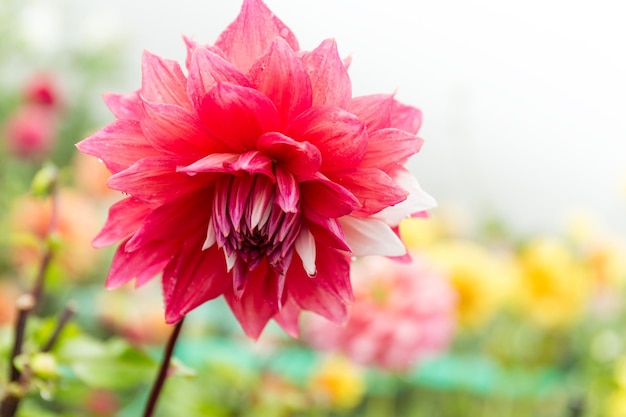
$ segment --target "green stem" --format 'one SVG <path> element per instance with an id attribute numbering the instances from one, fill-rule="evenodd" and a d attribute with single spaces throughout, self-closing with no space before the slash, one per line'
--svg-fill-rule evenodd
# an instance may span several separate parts
<path id="1" fill-rule="evenodd" d="M 153 384 L 147 404 L 144 411 L 143 417 L 152 417 L 166 378 L 172 355 L 184 321 L 184 316 L 175 326 L 169 339 L 166 346 L 157 377 Z"/>

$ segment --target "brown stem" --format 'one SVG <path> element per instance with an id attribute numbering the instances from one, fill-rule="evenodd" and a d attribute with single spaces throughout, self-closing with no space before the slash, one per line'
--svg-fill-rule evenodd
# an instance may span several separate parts
<path id="1" fill-rule="evenodd" d="M 184 319 L 184 316 L 175 326 L 165 348 L 164 354 L 156 380 L 154 381 L 146 407 L 144 411 L 143 417 L 152 417 L 157 402 L 165 381 L 174 349 L 182 327 Z"/>
<path id="2" fill-rule="evenodd" d="M 13 417 L 17 410 L 21 396 L 19 392 L 16 392 L 17 388 L 16 383 L 20 380 L 21 372 L 15 365 L 15 359 L 22 353 L 22 349 L 26 327 L 26 321 L 28 315 L 35 305 L 35 300 L 31 294 L 22 294 L 16 301 L 16 306 L 18 313 L 15 325 L 15 332 L 13 348 L 9 360 L 10 365 L 9 382 L 9 389 L 7 393 L 0 403 L 0 417 Z"/>
<path id="3" fill-rule="evenodd" d="M 76 312 L 76 308 L 72 304 L 68 304 L 63 310 L 57 323 L 55 329 L 50 338 L 47 342 L 43 347 L 41 351 L 44 352 L 49 352 L 53 347 L 57 341 L 61 333 L 65 326 Z"/>

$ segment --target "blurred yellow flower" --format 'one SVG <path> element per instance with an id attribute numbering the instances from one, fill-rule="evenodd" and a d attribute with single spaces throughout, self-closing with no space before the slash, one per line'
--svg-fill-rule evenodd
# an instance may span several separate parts
<path id="1" fill-rule="evenodd" d="M 363 369 L 346 358 L 336 355 L 331 355 L 324 358 L 311 377 L 310 382 L 310 386 L 315 395 L 319 398 L 326 404 L 335 409 L 344 410 L 350 409 L 356 407 L 361 401 L 365 392 L 365 386 Z"/>
<path id="2" fill-rule="evenodd" d="M 565 242 L 556 238 L 545 237 L 534 240 L 521 250 L 519 257 L 521 276 L 519 291 L 520 296 L 519 303 L 524 313 L 531 319 L 541 325 L 549 327 L 565 325 L 570 323 L 580 316 L 587 300 L 586 296 L 589 286 L 589 271 L 567 246 Z"/>
<path id="3" fill-rule="evenodd" d="M 516 271 L 508 262 L 477 243 L 471 241 L 454 240 L 450 241 L 443 241 L 427 249 L 427 256 L 440 271 L 448 276 L 457 293 L 457 311 L 459 322 L 462 326 L 471 327 L 478 326 L 490 320 L 503 304 L 509 295 Z"/>
<path id="4" fill-rule="evenodd" d="M 427 247 L 431 245 L 441 238 L 445 233 L 446 226 L 441 220 L 428 217 L 418 217 L 416 218 L 407 218 L 402 221 L 399 226 L 400 235 L 406 246 L 410 249 L 417 249 Z"/>

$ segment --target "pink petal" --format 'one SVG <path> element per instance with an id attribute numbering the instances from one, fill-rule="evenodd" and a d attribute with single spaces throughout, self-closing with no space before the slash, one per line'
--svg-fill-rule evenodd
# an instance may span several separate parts
<path id="1" fill-rule="evenodd" d="M 144 100 L 159 103 L 174 104 L 191 111 L 191 105 L 186 90 L 187 80 L 179 65 L 176 61 L 164 59 L 145 50 L 142 59 L 142 85 L 141 94 Z"/>
<path id="2" fill-rule="evenodd" d="M 244 0 L 240 13 L 237 17 L 220 35 L 215 45 L 222 50 L 230 61 L 243 72 L 247 72 L 256 59 L 265 52 L 276 37 L 283 37 L 294 51 L 300 50 L 296 37 L 282 21 L 276 17 L 266 5 L 260 0 Z"/>
<path id="3" fill-rule="evenodd" d="M 80 142 L 76 145 L 79 150 L 84 153 L 95 156 L 103 161 L 107 167 L 112 173 L 116 173 L 127 168 L 140 159 L 147 157 L 159 156 L 161 153 L 152 147 L 144 135 L 138 122 L 131 120 L 118 120 L 111 123 L 91 136 Z"/>
<path id="4" fill-rule="evenodd" d="M 348 190 L 340 185 L 318 174 L 315 180 L 302 182 L 300 184 L 301 199 L 306 206 L 322 216 L 333 218 L 337 218 L 351 213 L 360 207 L 360 203 L 356 197 Z"/>
<path id="5" fill-rule="evenodd" d="M 141 127 L 147 139 L 155 149 L 174 155 L 187 156 L 191 158 L 197 158 L 205 155 L 209 152 L 219 152 L 225 150 L 225 145 L 214 138 L 206 131 L 198 118 L 191 113 L 178 106 L 144 102 L 144 117 L 141 121 Z"/>
<path id="6" fill-rule="evenodd" d="M 339 56 L 336 43 L 334 39 L 327 39 L 320 44 L 316 49 L 303 55 L 302 60 L 306 68 L 310 78 L 313 89 L 313 106 L 318 106 L 327 105 L 345 108 L 352 96 L 352 88 L 350 79 L 345 66 L 342 60 Z"/>
<path id="7" fill-rule="evenodd" d="M 226 271 L 223 254 L 215 247 L 205 250 L 201 250 L 202 241 L 190 240 L 183 243 L 180 251 L 166 267 L 163 273 L 162 284 L 165 302 L 165 320 L 169 325 L 178 322 L 189 312 L 200 305 L 223 294 L 232 283 Z"/>
<path id="8" fill-rule="evenodd" d="M 275 170 L 277 185 L 275 201 L 282 210 L 282 211 L 287 212 L 295 213 L 299 211 L 299 206 L 300 194 L 298 184 L 293 175 L 278 165 Z"/>
<path id="9" fill-rule="evenodd" d="M 95 238 L 92 243 L 94 247 L 99 248 L 107 246 L 120 240 L 128 238 L 132 234 L 138 229 L 145 218 L 151 211 L 150 207 L 135 198 L 129 197 L 114 204 L 110 207 L 108 218 L 103 228 Z"/>
<path id="10" fill-rule="evenodd" d="M 391 127 L 400 129 L 416 135 L 421 126 L 422 120 L 422 114 L 420 110 L 416 108 L 399 102 L 394 100 L 392 105 L 391 114 Z"/>
<path id="11" fill-rule="evenodd" d="M 301 62 L 287 43 L 280 38 L 276 38 L 272 43 L 268 51 L 256 61 L 249 71 L 249 76 L 256 88 L 272 100 L 280 115 L 283 127 L 290 120 L 312 106 L 312 92 L 310 79 Z"/>
<path id="12" fill-rule="evenodd" d="M 317 246 L 317 274 L 312 279 L 304 270 L 301 263 L 293 262 L 288 274 L 289 278 L 287 285 L 288 297 L 304 310 L 308 310 L 321 315 L 336 323 L 343 323 L 347 318 L 347 305 L 353 301 L 353 295 L 350 280 L 350 260 L 348 255 L 334 249 L 321 246 Z"/>
<path id="13" fill-rule="evenodd" d="M 201 107 L 200 115 L 206 127 L 233 151 L 238 152 L 244 152 L 255 149 L 258 138 L 265 132 L 276 130 L 280 124 L 279 116 L 272 102 L 264 95 L 257 90 L 232 84 L 218 84 L 205 98 Z"/>
<path id="14" fill-rule="evenodd" d="M 187 92 L 193 103 L 195 108 L 199 110 L 204 98 L 217 84 L 226 82 L 243 86 L 249 87 L 250 83 L 244 74 L 210 47 L 206 46 L 202 46 L 194 49 L 190 59 Z"/>
<path id="15" fill-rule="evenodd" d="M 339 184 L 349 190 L 361 203 L 360 213 L 373 214 L 403 201 L 407 198 L 408 192 L 402 188 L 396 185 L 395 181 L 388 175 L 384 172 L 375 168 L 360 168 L 344 173 L 338 173 L 337 178 L 329 174 L 330 178 L 335 180 Z"/>
<path id="16" fill-rule="evenodd" d="M 176 168 L 182 161 L 172 157 L 153 157 L 140 160 L 127 169 L 110 177 L 107 183 L 110 188 L 121 191 L 152 205 L 159 205 L 209 185 L 202 181 L 197 180 L 183 173 L 176 172 Z"/>
<path id="17" fill-rule="evenodd" d="M 114 289 L 123 285 L 135 278 L 138 286 L 146 282 L 162 270 L 175 252 L 176 248 L 172 245 L 161 242 L 152 243 L 135 252 L 124 252 L 125 241 L 117 249 L 112 261 L 112 264 L 107 277 L 106 284 L 106 289 Z"/>
<path id="18" fill-rule="evenodd" d="M 403 256 L 406 252 L 406 248 L 398 236 L 393 231 L 389 225 L 379 220 L 373 219 L 359 218 L 352 216 L 346 216 L 339 219 L 346 237 L 346 238 L 354 256 L 366 256 L 370 255 L 389 256 Z"/>
<path id="19" fill-rule="evenodd" d="M 275 280 L 274 272 L 267 267 L 266 263 L 262 263 L 256 269 L 248 272 L 248 278 L 246 288 L 241 298 L 236 297 L 231 289 L 225 293 L 225 297 L 231 309 L 248 337 L 258 339 L 267 322 L 277 313 L 278 309 L 266 300 L 269 295 L 268 288 L 268 281 Z"/>
<path id="20" fill-rule="evenodd" d="M 319 170 L 321 166 L 321 155 L 318 149 L 310 143 L 296 141 L 289 137 L 277 132 L 269 132 L 262 135 L 257 142 L 257 148 L 277 162 L 277 166 L 281 167 L 295 175 L 310 176 Z"/>
<path id="21" fill-rule="evenodd" d="M 290 123 L 285 131 L 287 135 L 299 141 L 308 141 L 319 149 L 322 156 L 321 170 L 332 170 L 345 169 L 357 166 L 365 155 L 367 144 L 367 135 L 365 126 L 352 114 L 340 108 L 325 106 L 312 108 L 299 116 Z"/>
<path id="22" fill-rule="evenodd" d="M 381 129 L 369 134 L 368 141 L 368 150 L 362 162 L 362 166 L 378 168 L 386 172 L 405 163 L 409 157 L 419 152 L 424 140 L 403 130 L 391 128 L 386 129 Z"/>
<path id="23" fill-rule="evenodd" d="M 200 192 L 193 195 L 189 195 L 182 199 L 169 202 L 158 207 L 145 216 L 141 225 L 125 245 L 125 252 L 132 252 L 137 250 L 151 242 L 168 241 L 181 244 L 190 236 L 205 238 L 204 232 L 210 219 L 210 210 L 198 210 L 199 207 L 210 207 L 211 201 L 207 193 Z"/>
<path id="24" fill-rule="evenodd" d="M 290 299 L 287 300 L 280 310 L 273 318 L 288 335 L 294 338 L 299 338 L 299 319 L 301 311 L 300 307 L 296 303 Z"/>
<path id="25" fill-rule="evenodd" d="M 303 216 L 306 220 L 306 224 L 318 243 L 322 245 L 349 252 L 350 248 L 347 243 L 342 229 L 337 219 L 325 217 L 318 214 L 312 210 L 305 207 L 303 209 Z"/>
<path id="26" fill-rule="evenodd" d="M 359 117 L 366 125 L 369 132 L 384 128 L 394 128 L 403 130 L 411 134 L 416 134 L 420 127 L 422 118 L 421 111 L 414 107 L 398 102 L 392 95 L 380 94 L 354 97 L 348 105 L 347 109 Z"/>
<path id="27" fill-rule="evenodd" d="M 103 95 L 104 102 L 116 118 L 121 119 L 138 120 L 142 117 L 143 111 L 143 106 L 139 94 L 139 90 L 131 93 L 125 94 L 108 93 Z"/>
<path id="28" fill-rule="evenodd" d="M 211 154 L 189 165 L 177 168 L 177 172 L 183 172 L 192 175 L 199 173 L 222 172 L 226 172 L 231 173 L 244 171 L 248 173 L 261 173 L 273 179 L 274 175 L 272 168 L 272 160 L 266 156 L 257 151 L 250 151 L 242 154 L 224 153 L 217 153 Z"/>
<path id="29" fill-rule="evenodd" d="M 394 99 L 392 94 L 377 94 L 373 95 L 369 95 L 356 97 L 351 100 L 346 109 L 356 115 L 367 127 L 368 132 L 372 132 L 381 129 L 391 127 L 391 113 Z"/>

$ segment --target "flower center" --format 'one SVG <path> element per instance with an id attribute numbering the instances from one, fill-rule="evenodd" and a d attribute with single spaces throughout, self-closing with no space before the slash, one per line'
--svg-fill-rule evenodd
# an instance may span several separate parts
<path id="1" fill-rule="evenodd" d="M 224 251 L 228 270 L 233 270 L 234 287 L 236 292 L 243 291 L 247 278 L 247 272 L 253 270 L 266 259 L 271 267 L 280 275 L 285 275 L 291 261 L 295 241 L 300 231 L 300 213 L 284 212 L 275 201 L 276 184 L 266 175 L 244 173 L 240 175 L 226 176 L 217 183 L 212 210 L 212 219 L 207 236 L 206 248 L 214 242 Z"/>

